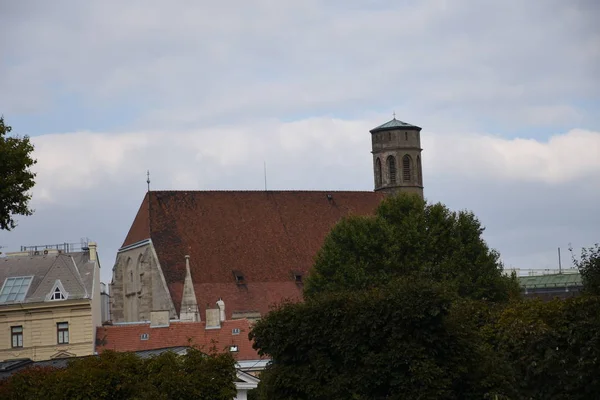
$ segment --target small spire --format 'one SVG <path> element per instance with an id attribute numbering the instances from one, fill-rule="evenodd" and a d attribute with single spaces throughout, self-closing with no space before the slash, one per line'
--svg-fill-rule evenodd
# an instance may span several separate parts
<path id="1" fill-rule="evenodd" d="M 393 114 L 393 118 L 395 121 L 396 117 L 396 114 L 394 110 Z"/>
<path id="2" fill-rule="evenodd" d="M 149 170 L 147 170 L 147 179 L 146 183 L 147 181 L 148 193 L 150 190 L 150 177 Z"/>

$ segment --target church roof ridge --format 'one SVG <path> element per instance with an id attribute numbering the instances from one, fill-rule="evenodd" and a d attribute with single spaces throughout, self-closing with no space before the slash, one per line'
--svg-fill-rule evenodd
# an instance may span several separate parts
<path id="1" fill-rule="evenodd" d="M 195 190 L 181 189 L 165 189 L 163 190 L 152 190 L 149 192 L 153 194 L 158 193 L 233 193 L 373 193 L 373 190 L 316 190 L 304 189 L 306 190 L 288 189 L 267 190 L 261 189 L 199 189 Z"/>

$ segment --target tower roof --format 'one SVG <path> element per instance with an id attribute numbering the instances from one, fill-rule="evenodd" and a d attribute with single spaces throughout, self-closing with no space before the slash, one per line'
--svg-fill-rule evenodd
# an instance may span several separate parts
<path id="1" fill-rule="evenodd" d="M 399 129 L 408 130 L 421 130 L 421 128 L 417 126 L 406 123 L 402 121 L 398 120 L 394 117 L 393 119 L 375 128 L 374 128 L 369 132 L 373 133 L 383 131 Z"/>

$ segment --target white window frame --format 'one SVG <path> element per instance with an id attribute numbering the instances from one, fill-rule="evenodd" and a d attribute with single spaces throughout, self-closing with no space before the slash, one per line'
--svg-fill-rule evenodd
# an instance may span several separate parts
<path id="1" fill-rule="evenodd" d="M 54 284 L 50 292 L 46 296 L 46 301 L 63 301 L 68 299 L 69 295 L 69 294 L 64 288 L 60 280 L 58 279 L 57 279 Z M 58 293 L 57 290 L 59 291 L 63 298 L 55 298 L 55 294 Z"/>

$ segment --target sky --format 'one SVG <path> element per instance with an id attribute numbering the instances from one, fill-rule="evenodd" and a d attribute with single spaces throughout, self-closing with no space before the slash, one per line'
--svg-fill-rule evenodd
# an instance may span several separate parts
<path id="1" fill-rule="evenodd" d="M 149 169 L 152 190 L 264 190 L 264 164 L 268 190 L 374 190 L 369 130 L 391 119 L 394 111 L 398 119 L 421 127 L 425 196 L 429 202 L 441 202 L 454 210 L 472 210 L 486 229 L 483 236 L 491 247 L 499 251 L 506 268 L 558 268 L 557 247 L 562 249 L 562 267 L 570 267 L 569 244 L 575 253 L 600 241 L 600 26 L 600 2 L 594 0 L 496 1 L 480 0 L 250 1 L 134 0 L 124 1 L 0 0 L 0 112 L 16 134 L 30 136 L 35 146 L 37 182 L 32 194 L 33 216 L 17 217 L 18 228 L 0 232 L 0 252 L 19 250 L 20 246 L 75 242 L 86 237 L 99 243 L 103 282 L 109 282 L 116 255 L 147 190 L 146 173 Z"/>

